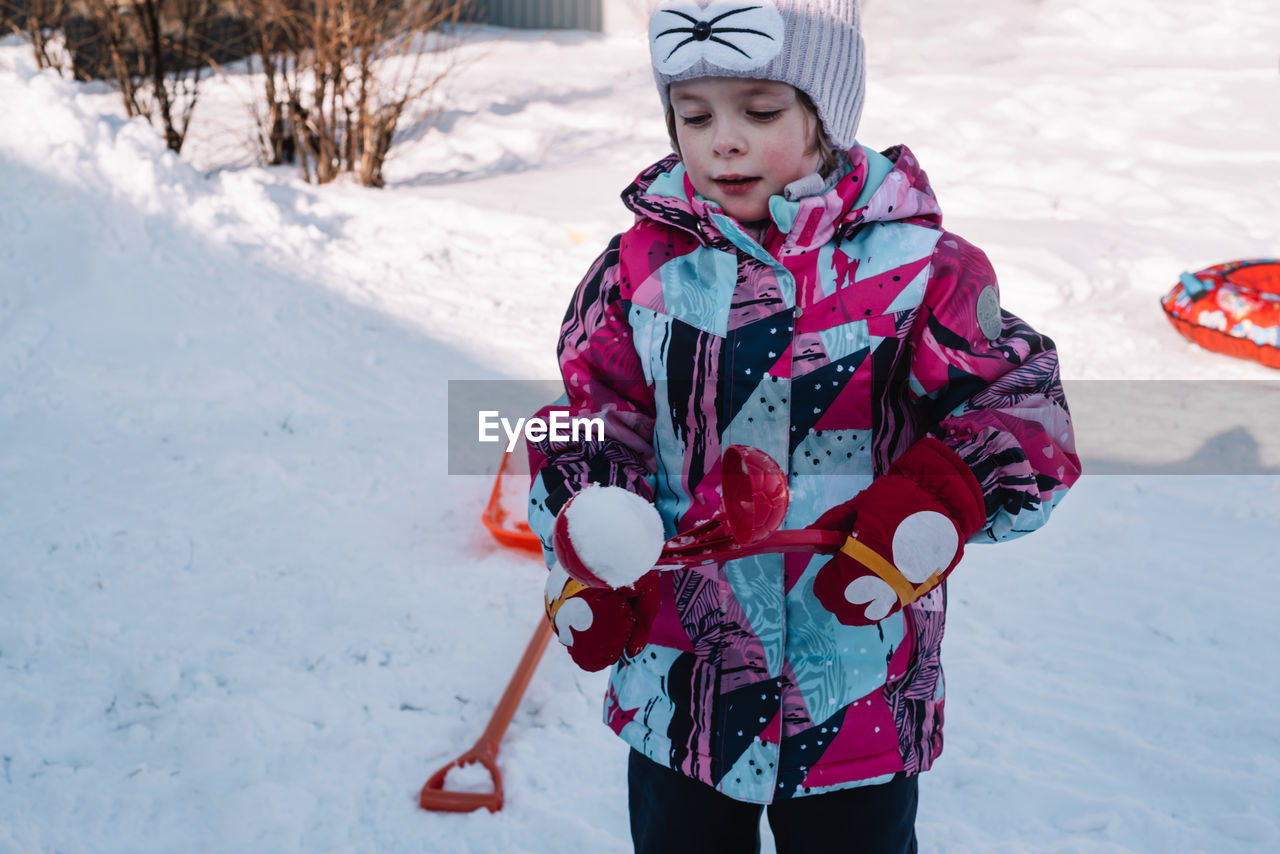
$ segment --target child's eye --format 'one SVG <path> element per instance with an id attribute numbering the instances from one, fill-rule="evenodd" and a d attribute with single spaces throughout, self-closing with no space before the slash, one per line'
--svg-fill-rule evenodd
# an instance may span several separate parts
<path id="1" fill-rule="evenodd" d="M 706 124 L 709 120 L 709 115 L 695 115 L 693 116 L 685 116 L 681 117 L 684 125 L 691 126 L 700 126 Z"/>
<path id="2" fill-rule="evenodd" d="M 747 115 L 756 120 L 764 122 L 771 121 L 777 118 L 783 113 L 782 109 L 767 111 L 748 111 Z"/>

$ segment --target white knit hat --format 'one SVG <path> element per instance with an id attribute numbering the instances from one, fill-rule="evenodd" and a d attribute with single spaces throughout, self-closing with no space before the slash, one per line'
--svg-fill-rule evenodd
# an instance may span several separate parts
<path id="1" fill-rule="evenodd" d="M 857 0 L 656 0 L 650 3 L 649 38 L 655 78 L 664 110 L 669 106 L 669 85 L 677 81 L 716 76 L 766 79 L 785 82 L 806 93 L 814 103 L 830 142 L 839 150 L 849 150 L 854 144 L 865 95 L 865 55 L 860 30 Z"/>

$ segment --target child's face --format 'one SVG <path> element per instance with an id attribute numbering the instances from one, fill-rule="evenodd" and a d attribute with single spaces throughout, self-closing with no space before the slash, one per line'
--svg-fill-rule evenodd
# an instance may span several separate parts
<path id="1" fill-rule="evenodd" d="M 822 157 L 814 145 L 817 122 L 798 101 L 796 89 L 782 82 L 742 78 L 700 78 L 671 84 L 670 93 L 680 153 L 694 188 L 704 197 L 719 204 L 726 213 L 743 223 L 767 218 L 770 196 L 781 193 L 785 185 L 814 173 Z"/>

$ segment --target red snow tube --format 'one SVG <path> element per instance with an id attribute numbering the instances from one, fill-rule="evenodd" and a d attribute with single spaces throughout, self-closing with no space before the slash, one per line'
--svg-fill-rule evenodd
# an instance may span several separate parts
<path id="1" fill-rule="evenodd" d="M 1173 326 L 1187 339 L 1206 349 L 1280 369 L 1280 260 L 1258 259 L 1233 261 L 1206 268 L 1195 273 L 1183 273 L 1179 282 L 1160 302 Z"/>

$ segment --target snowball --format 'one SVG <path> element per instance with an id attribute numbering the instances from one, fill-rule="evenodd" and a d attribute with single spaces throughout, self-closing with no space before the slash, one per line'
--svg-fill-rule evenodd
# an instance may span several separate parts
<path id="1" fill-rule="evenodd" d="M 602 581 L 614 588 L 629 586 L 652 568 L 659 558 L 665 541 L 664 530 L 660 515 L 650 502 L 623 488 L 592 486 L 576 495 L 566 509 L 568 532 L 574 550 L 584 565 Z"/>

